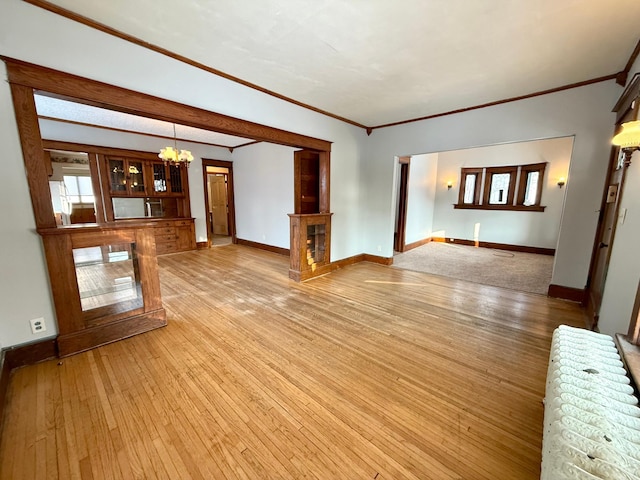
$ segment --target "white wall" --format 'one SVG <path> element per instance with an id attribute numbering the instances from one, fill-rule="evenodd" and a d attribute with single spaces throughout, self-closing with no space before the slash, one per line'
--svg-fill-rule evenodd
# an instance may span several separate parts
<path id="1" fill-rule="evenodd" d="M 393 247 L 395 178 L 394 157 L 419 152 L 439 152 L 481 146 L 538 139 L 575 136 L 574 146 L 569 174 L 570 184 L 566 191 L 565 210 L 560 232 L 552 283 L 569 287 L 584 288 L 586 282 L 597 221 L 600 197 L 603 188 L 609 154 L 609 144 L 615 119 L 611 110 L 622 90 L 612 80 L 582 87 L 471 111 L 372 131 L 367 147 L 367 153 L 362 172 L 362 184 L 367 186 L 367 192 L 363 200 L 362 223 L 368 231 L 364 244 L 364 253 L 379 254 L 376 246 L 381 245 L 381 255 L 391 256 Z"/>
<path id="2" fill-rule="evenodd" d="M 600 312 L 599 327 L 601 332 L 611 335 L 615 333 L 626 333 L 631 319 L 631 315 L 640 278 L 640 257 L 638 253 L 640 233 L 640 152 L 635 152 L 632 158 L 632 163 L 627 172 L 624 191 L 620 207 L 626 209 L 626 215 L 623 223 L 618 222 L 614 241 L 611 251 L 611 258 Z M 634 74 L 640 71 L 640 56 L 634 64 L 628 77 L 629 81 L 633 78 Z M 636 105 L 635 109 L 640 109 L 640 105 Z"/>
<path id="3" fill-rule="evenodd" d="M 234 185 L 237 238 L 288 249 L 290 248 L 289 214 L 294 212 L 293 164 L 294 148 L 264 143 L 260 143 L 235 150 L 233 156 Z"/>
<path id="4" fill-rule="evenodd" d="M 474 240 L 475 225 L 480 224 L 478 240 L 482 241 L 543 248 L 556 249 L 564 200 L 568 185 L 561 189 L 556 185 L 560 177 L 568 178 L 568 174 L 573 142 L 573 137 L 564 137 L 537 141 L 512 143 L 445 152 L 440 153 L 438 159 L 438 175 L 433 230 L 443 237 Z M 501 211 L 453 209 L 453 204 L 457 203 L 460 186 L 460 174 L 461 168 L 535 164 L 536 163 L 547 163 L 545 171 L 541 202 L 546 208 L 544 212 Z M 453 188 L 448 191 L 446 187 L 447 181 L 453 181 Z"/>
<path id="5" fill-rule="evenodd" d="M 407 195 L 407 209 L 405 239 L 405 243 L 408 244 L 422 240 L 431 236 L 435 206 L 436 190 L 436 182 L 438 166 L 438 153 L 433 154 L 413 155 L 410 161 Z"/>
<path id="6" fill-rule="evenodd" d="M 332 261 L 362 253 L 362 232 L 360 221 L 361 181 L 360 177 L 362 150 L 367 137 L 364 130 L 280 100 L 82 25 L 18 0 L 0 0 L 3 24 L 0 34 L 0 55 L 18 59 L 243 119 L 327 140 L 332 142 L 331 163 Z M 3 272 L 0 299 L 0 337 L 5 347 L 40 339 L 30 333 L 28 319 L 43 316 L 52 327 L 42 336 L 55 336 L 54 315 L 40 239 L 34 231 L 34 222 L 8 84 L 4 80 L 0 85 L 0 137 L 3 147 L 3 170 L 5 187 L 0 195 L 5 205 L 12 205 L 11 209 L 2 209 L 0 268 Z M 196 218 L 197 241 L 206 241 L 205 213 L 202 172 L 199 162 L 194 162 L 189 171 L 192 213 Z M 223 150 L 200 152 L 195 144 L 190 146 L 194 156 L 229 160 Z M 117 145 L 126 148 L 150 149 L 123 144 L 119 133 Z M 2 64 L 1 78 L 6 81 L 6 70 Z M 69 141 L 83 141 L 76 137 Z M 115 145 L 110 139 L 106 144 Z"/>

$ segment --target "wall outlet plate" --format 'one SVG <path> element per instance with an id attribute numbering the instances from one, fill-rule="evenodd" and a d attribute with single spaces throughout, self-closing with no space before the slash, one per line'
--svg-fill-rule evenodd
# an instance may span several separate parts
<path id="1" fill-rule="evenodd" d="M 44 318 L 40 317 L 35 319 L 30 320 L 30 324 L 32 333 L 34 334 L 38 334 L 43 332 L 46 331 L 46 326 Z"/>

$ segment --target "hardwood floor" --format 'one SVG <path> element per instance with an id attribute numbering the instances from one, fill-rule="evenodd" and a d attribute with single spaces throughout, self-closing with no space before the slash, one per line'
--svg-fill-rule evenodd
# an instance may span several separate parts
<path id="1" fill-rule="evenodd" d="M 0 479 L 131 479 L 136 478 L 201 479 L 521 479 L 539 479 L 544 385 L 552 330 L 560 323 L 584 326 L 583 312 L 573 303 L 367 263 L 357 264 L 300 285 L 288 280 L 288 257 L 234 245 L 159 257 L 163 298 L 169 326 L 59 361 L 50 361 L 16 370 L 11 378 L 0 447 Z"/>

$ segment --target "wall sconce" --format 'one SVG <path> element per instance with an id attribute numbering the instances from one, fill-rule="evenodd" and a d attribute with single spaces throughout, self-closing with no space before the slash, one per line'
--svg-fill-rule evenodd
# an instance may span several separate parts
<path id="1" fill-rule="evenodd" d="M 447 189 L 450 190 L 451 190 L 451 189 L 453 185 L 452 181 L 450 179 L 447 183 Z"/>
<path id="2" fill-rule="evenodd" d="M 622 129 L 618 134 L 613 137 L 612 144 L 620 147 L 624 154 L 624 165 L 629 166 L 631 162 L 631 157 L 634 151 L 640 150 L 640 121 L 637 120 L 624 123 L 621 125 Z"/>
<path id="3" fill-rule="evenodd" d="M 561 188 L 564 186 L 566 182 L 565 177 L 560 177 L 557 183 L 558 187 Z"/>

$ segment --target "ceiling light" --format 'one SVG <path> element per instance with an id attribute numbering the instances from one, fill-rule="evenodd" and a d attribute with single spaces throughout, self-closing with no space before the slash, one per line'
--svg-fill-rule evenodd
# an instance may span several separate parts
<path id="1" fill-rule="evenodd" d="M 177 146 L 176 129 L 175 123 L 173 124 L 174 138 L 174 146 L 168 146 L 160 150 L 158 157 L 160 158 L 166 163 L 177 165 L 181 163 L 186 163 L 187 167 L 190 165 L 194 158 L 191 152 L 187 150 L 178 150 Z"/>

